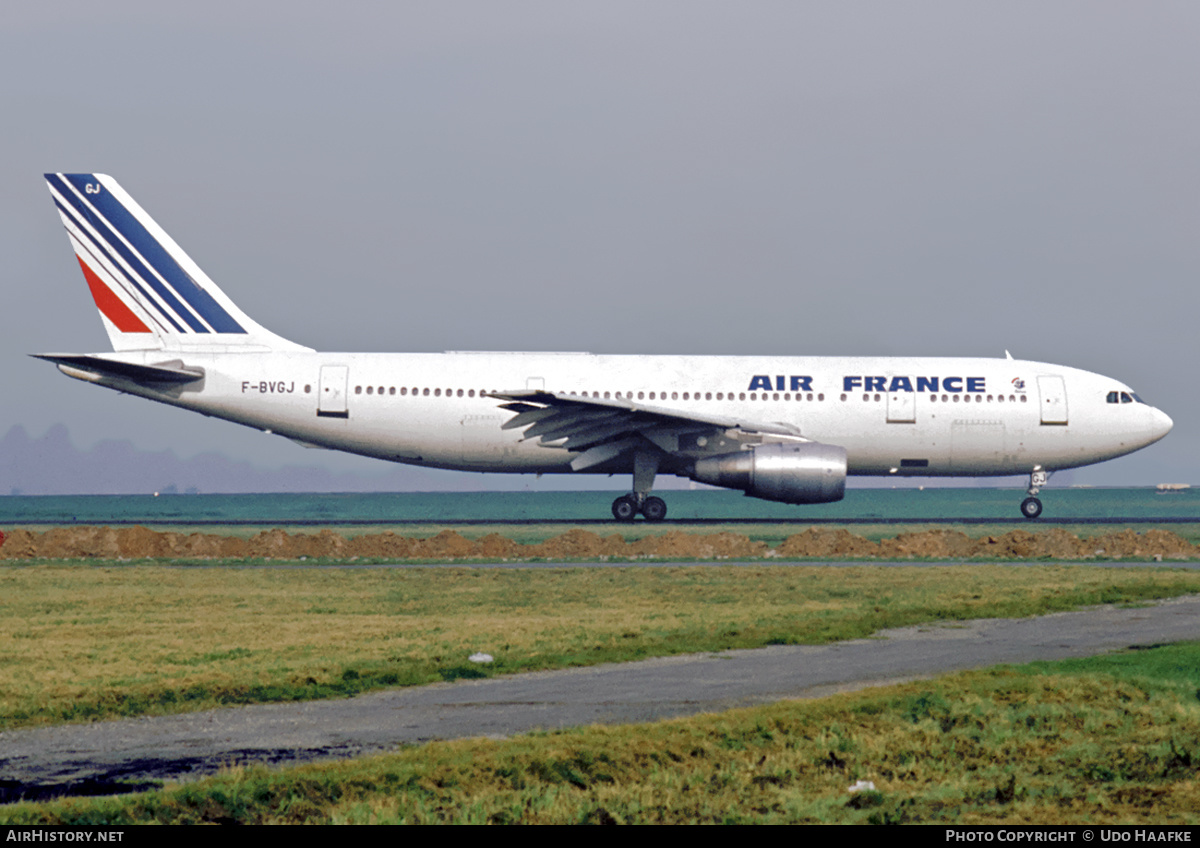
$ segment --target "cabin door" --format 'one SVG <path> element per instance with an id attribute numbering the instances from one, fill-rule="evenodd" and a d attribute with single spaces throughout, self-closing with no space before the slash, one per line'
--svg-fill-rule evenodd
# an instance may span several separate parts
<path id="1" fill-rule="evenodd" d="M 340 365 L 329 365 L 321 367 L 318 391 L 318 402 L 317 417 L 348 418 L 347 396 L 348 376 L 348 366 Z"/>
<path id="2" fill-rule="evenodd" d="M 1039 376 L 1038 381 L 1040 399 L 1041 423 L 1045 425 L 1066 425 L 1068 421 L 1068 411 L 1066 391 L 1063 378 L 1059 376 Z"/>
<path id="3" fill-rule="evenodd" d="M 892 423 L 915 423 L 916 419 L 915 410 L 915 392 L 909 391 L 897 391 L 888 393 L 887 400 L 887 422 Z"/>

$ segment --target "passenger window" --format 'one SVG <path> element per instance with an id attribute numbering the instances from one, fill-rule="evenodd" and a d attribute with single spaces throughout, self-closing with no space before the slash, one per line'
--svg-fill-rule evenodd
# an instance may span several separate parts
<path id="1" fill-rule="evenodd" d="M 355 394 L 357 395 L 362 393 L 362 387 L 360 386 L 356 386 L 355 389 Z"/>

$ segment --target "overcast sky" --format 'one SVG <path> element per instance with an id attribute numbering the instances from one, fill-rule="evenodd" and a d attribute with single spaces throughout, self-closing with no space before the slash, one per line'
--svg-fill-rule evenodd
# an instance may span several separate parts
<path id="1" fill-rule="evenodd" d="M 336 470 L 372 467 L 372 461 L 304 450 L 283 439 L 89 387 L 24 354 L 108 350 L 107 339 L 40 174 L 46 171 L 104 172 L 114 176 L 244 310 L 272 330 L 316 349 L 391 351 L 470 349 L 727 354 L 1013 356 L 1079 367 L 1121 379 L 1176 420 L 1174 432 L 1149 450 L 1072 475 L 1077 483 L 1200 482 L 1200 403 L 1191 376 L 1200 358 L 1195 289 L 1200 281 L 1200 5 L 1193 2 L 600 2 L 244 3 L 6 1 L 0 14 L 0 351 L 5 387 L 0 434 L 20 423 L 35 435 L 62 421 L 80 448 L 114 437 L 186 456 L 213 450 L 268 466 L 322 463 Z"/>

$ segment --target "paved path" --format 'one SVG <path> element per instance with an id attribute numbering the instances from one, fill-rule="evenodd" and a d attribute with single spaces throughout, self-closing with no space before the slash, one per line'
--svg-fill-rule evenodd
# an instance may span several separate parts
<path id="1" fill-rule="evenodd" d="M 874 638 L 820 646 L 784 646 L 656 659 L 646 661 L 387 691 L 344 700 L 231 708 L 192 714 L 14 731 L 0 734 L 0 800 L 15 797 L 30 786 L 73 784 L 66 792 L 86 791 L 86 783 L 138 785 L 150 779 L 177 779 L 209 773 L 227 764 L 252 762 L 291 763 L 393 750 L 398 744 L 472 736 L 505 736 L 535 729 L 602 723 L 639 722 L 793 698 L 818 697 L 839 691 L 1001 663 L 1086 656 L 1136 645 L 1200 639 L 1200 595 L 1136 609 L 1101 608 L 1020 620 L 986 620 L 890 630 Z"/>

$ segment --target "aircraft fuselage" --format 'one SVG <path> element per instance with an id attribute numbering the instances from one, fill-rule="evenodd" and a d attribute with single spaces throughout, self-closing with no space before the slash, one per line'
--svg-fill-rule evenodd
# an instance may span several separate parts
<path id="1" fill-rule="evenodd" d="M 850 475 L 973 476 L 1025 474 L 1038 467 L 1050 471 L 1081 466 L 1128 454 L 1164 436 L 1170 426 L 1168 417 L 1145 403 L 1118 400 L 1134 396 L 1130 388 L 1105 376 L 1062 366 L 1008 359 L 927 358 L 650 356 L 523 353 L 376 354 L 368 353 L 237 353 L 181 354 L 187 366 L 204 370 L 204 379 L 181 387 L 154 387 L 107 377 L 94 382 L 319 446 L 415 465 L 473 471 L 569 473 L 573 453 L 500 428 L 511 416 L 491 394 L 533 389 L 675 409 L 695 415 L 720 415 L 791 425 L 803 439 L 844 446 Z"/>

